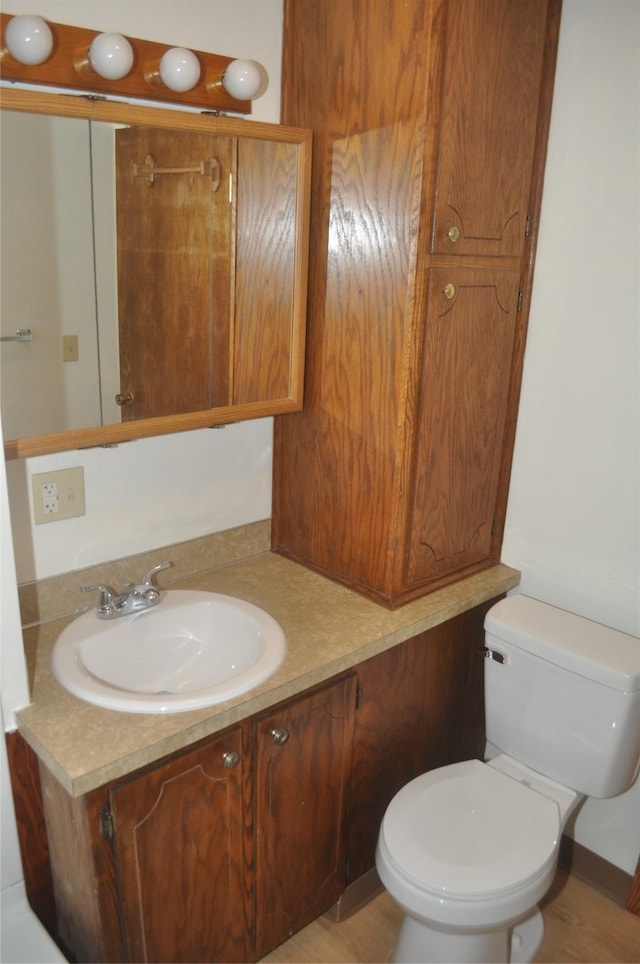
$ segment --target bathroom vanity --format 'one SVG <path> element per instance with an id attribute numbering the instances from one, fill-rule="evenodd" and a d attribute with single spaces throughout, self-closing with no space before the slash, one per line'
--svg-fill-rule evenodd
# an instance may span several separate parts
<path id="1" fill-rule="evenodd" d="M 23 827 L 33 855 L 36 825 L 45 821 L 58 937 L 77 960 L 104 961 L 256 961 L 327 908 L 344 917 L 371 875 L 381 814 L 398 788 L 419 772 L 481 753 L 483 748 L 482 647 L 484 613 L 496 598 L 518 583 L 518 574 L 502 564 L 391 613 L 348 589 L 272 553 L 265 553 L 189 579 L 180 586 L 238 595 L 266 609 L 280 622 L 288 638 L 288 656 L 273 677 L 245 696 L 208 709 L 169 715 L 139 715 L 102 710 L 74 698 L 55 682 L 48 665 L 51 646 L 68 619 L 45 623 L 24 633 L 34 664 L 33 704 L 19 713 L 20 753 L 40 775 L 42 816 L 32 800 Z"/>

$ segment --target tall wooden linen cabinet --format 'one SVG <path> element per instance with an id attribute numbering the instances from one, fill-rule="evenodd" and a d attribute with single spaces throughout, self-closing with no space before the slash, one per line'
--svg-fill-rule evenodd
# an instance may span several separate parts
<path id="1" fill-rule="evenodd" d="M 314 130 L 305 411 L 276 418 L 274 446 L 273 548 L 393 608 L 500 559 L 539 217 L 562 0 L 285 0 L 282 99 L 282 122 Z"/>

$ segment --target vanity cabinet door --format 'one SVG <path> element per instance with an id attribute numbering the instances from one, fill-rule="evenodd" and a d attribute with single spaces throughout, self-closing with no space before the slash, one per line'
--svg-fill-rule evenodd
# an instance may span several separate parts
<path id="1" fill-rule="evenodd" d="M 334 903 L 345 886 L 345 822 L 356 691 L 356 675 L 351 674 L 282 705 L 255 722 L 256 891 L 256 958 L 260 958 Z"/>
<path id="2" fill-rule="evenodd" d="M 348 827 L 348 853 L 351 883 L 373 868 L 380 825 L 388 804 L 403 785 L 426 771 L 466 759 L 482 756 L 484 748 L 483 625 L 486 612 L 495 603 L 493 599 L 360 664 L 358 671 L 359 699 L 355 719 Z M 345 894 L 344 903 L 348 911 L 349 899 Z M 338 911 L 338 919 L 345 908 Z"/>
<path id="3" fill-rule="evenodd" d="M 147 773 L 111 789 L 111 799 L 119 894 L 128 961 L 203 962 L 248 960 L 246 941 L 251 928 L 243 885 L 244 858 L 243 777 L 246 765 L 243 755 L 241 728 L 237 728 Z"/>

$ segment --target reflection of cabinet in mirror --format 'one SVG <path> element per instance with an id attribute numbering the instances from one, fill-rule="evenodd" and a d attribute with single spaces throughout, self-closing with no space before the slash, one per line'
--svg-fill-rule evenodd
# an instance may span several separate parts
<path id="1" fill-rule="evenodd" d="M 124 128 L 116 131 L 116 184 L 120 373 L 123 420 L 203 410 L 212 407 L 214 396 L 217 404 L 228 404 L 228 390 L 220 390 L 217 380 L 228 383 L 228 337 L 231 315 L 229 274 L 232 266 L 231 208 L 228 191 L 222 188 L 220 170 L 233 164 L 233 140 L 204 133 L 181 133 L 177 139 L 173 132 L 148 128 Z"/>
<path id="2" fill-rule="evenodd" d="M 180 135 L 148 128 L 126 128 L 116 131 L 117 232 L 121 395 L 124 419 L 156 416 L 287 397 L 291 356 L 289 327 L 292 313 L 293 272 L 295 261 L 295 205 L 291 187 L 296 177 L 296 149 L 294 145 L 197 133 Z M 153 283 L 156 277 L 162 277 L 162 286 Z M 162 352 L 153 350 L 161 342 Z"/>
<path id="3" fill-rule="evenodd" d="M 15 328 L 34 328 L 30 345 L 2 343 L 2 383 L 7 389 L 19 368 L 17 387 L 3 392 L 2 408 L 6 455 L 21 457 L 219 424 L 300 409 L 302 400 L 311 132 L 251 121 L 4 89 L 0 91 L 1 119 L 15 124 L 22 115 L 80 126 L 82 120 L 91 122 L 85 137 L 90 163 L 83 173 L 66 172 L 72 184 L 61 194 L 42 184 L 48 208 L 39 207 L 35 222 L 12 218 L 3 241 L 3 274 L 8 266 L 5 254 L 21 247 L 34 255 L 42 234 L 43 210 L 59 210 L 75 249 L 87 257 L 84 268 L 77 259 L 67 272 L 72 278 L 71 292 L 59 302 L 55 324 L 31 305 L 9 311 L 3 294 L 3 337 Z M 46 340 L 44 363 L 49 384 L 39 409 L 52 410 L 51 399 L 69 389 L 57 388 L 52 374 L 77 377 L 80 368 L 96 401 L 66 401 L 74 417 L 70 423 L 31 425 L 10 420 L 21 409 L 26 386 L 37 386 L 39 377 L 29 363 Z M 68 308 L 77 306 L 82 289 L 88 291 L 90 326 L 79 339 L 81 362 L 94 355 L 101 369 L 89 376 L 85 365 L 63 365 L 61 336 L 78 330 Z M 53 266 L 72 245 L 55 237 L 24 265 L 7 269 L 22 281 L 14 287 L 23 293 L 37 287 L 24 282 L 35 273 L 51 273 L 53 291 L 61 284 Z M 86 235 L 78 233 L 75 206 L 82 187 L 93 202 Z M 99 168 L 105 170 L 110 201 L 91 179 Z M 113 276 L 104 282 L 89 269 L 113 262 Z M 3 164 L 3 192 L 11 194 L 15 181 Z M 114 398 L 130 392 L 135 402 L 117 407 Z M 159 172 L 177 168 L 188 168 L 180 174 Z M 66 148 L 67 134 L 58 136 Z"/>

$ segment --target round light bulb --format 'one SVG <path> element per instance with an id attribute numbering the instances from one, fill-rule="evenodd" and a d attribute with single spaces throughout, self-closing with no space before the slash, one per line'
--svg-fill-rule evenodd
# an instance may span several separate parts
<path id="1" fill-rule="evenodd" d="M 133 65 L 134 57 L 133 50 L 128 40 L 120 34 L 110 33 L 103 33 L 96 36 L 90 46 L 88 54 L 89 61 L 94 71 L 105 79 L 116 80 L 123 78 L 130 72 Z"/>
<path id="2" fill-rule="evenodd" d="M 5 40 L 7 48 L 14 59 L 26 65 L 38 65 L 47 60 L 51 53 L 53 46 L 53 35 L 48 25 L 41 17 L 33 15 L 19 15 L 12 18 L 7 25 L 5 33 Z"/>
<path id="3" fill-rule="evenodd" d="M 198 59 L 192 51 L 184 48 L 172 48 L 164 53 L 159 64 L 159 74 L 164 86 L 175 92 L 185 92 L 194 88 L 200 79 L 201 69 Z"/>
<path id="4" fill-rule="evenodd" d="M 222 79 L 222 84 L 226 91 L 233 97 L 240 100 L 249 100 L 255 97 L 262 84 L 262 75 L 259 67 L 255 62 L 247 60 L 234 60 L 225 69 Z"/>

